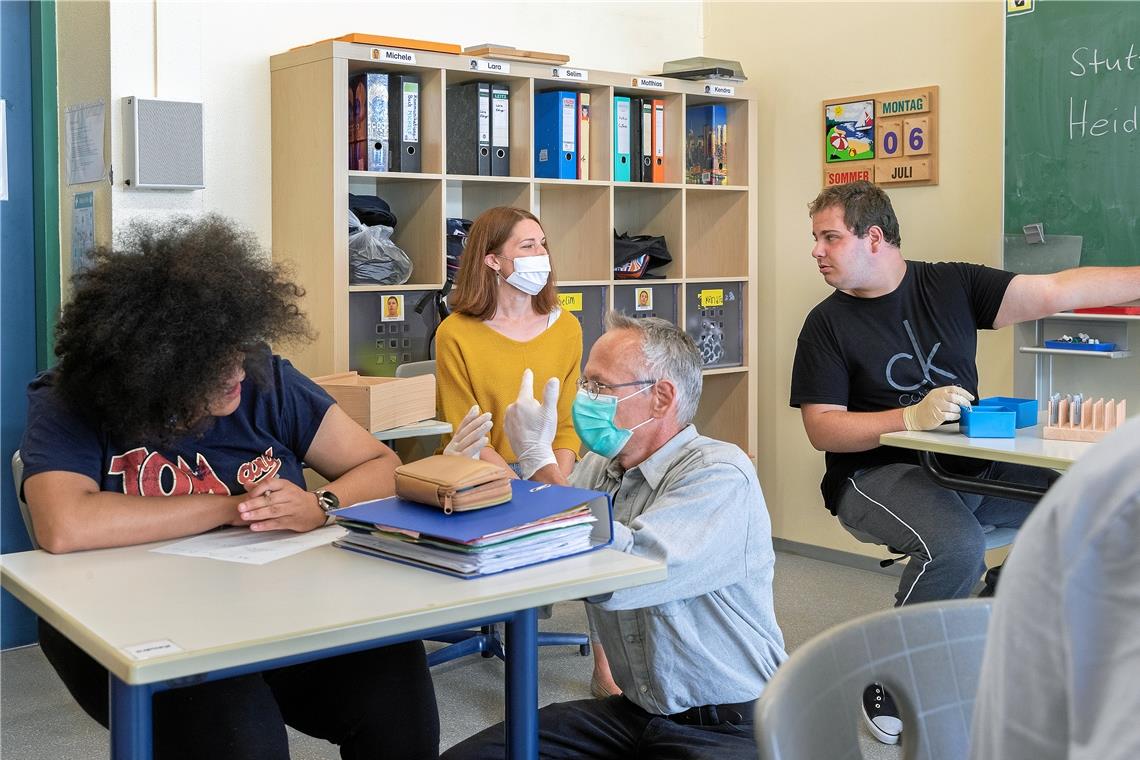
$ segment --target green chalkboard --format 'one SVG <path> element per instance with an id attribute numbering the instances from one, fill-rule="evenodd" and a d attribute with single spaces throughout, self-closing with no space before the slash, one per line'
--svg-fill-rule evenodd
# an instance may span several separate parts
<path id="1" fill-rule="evenodd" d="M 1082 265 L 1140 265 L 1140 56 L 1140 2 L 1086 2 L 1037 0 L 1031 12 L 1006 17 L 1005 207 L 1004 222 L 1007 235 L 1021 234 L 1024 225 L 1041 222 L 1048 235 L 1076 235 L 1083 236 Z"/>

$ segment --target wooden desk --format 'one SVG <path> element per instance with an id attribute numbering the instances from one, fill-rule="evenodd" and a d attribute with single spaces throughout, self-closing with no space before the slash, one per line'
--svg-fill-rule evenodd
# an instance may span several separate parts
<path id="1" fill-rule="evenodd" d="M 1089 443 L 1042 439 L 1040 425 L 1017 430 L 1014 438 L 970 438 L 960 433 L 957 424 L 948 424 L 930 431 L 906 431 L 883 434 L 880 438 L 880 444 L 918 451 L 921 464 L 935 482 L 955 490 L 1014 498 L 1025 501 L 1037 501 L 1044 493 L 1044 489 L 982 478 L 959 475 L 947 472 L 936 459 L 938 454 L 953 455 L 1016 464 L 1048 468 L 1063 471 L 1080 458 L 1093 445 Z"/>
<path id="2" fill-rule="evenodd" d="M 537 758 L 537 606 L 593 596 L 666 578 L 665 565 L 608 549 L 478 580 L 462 580 L 325 546 L 259 566 L 152 553 L 154 544 L 61 555 L 35 551 L 0 556 L 0 581 L 4 587 L 111 672 L 111 758 L 150 758 L 152 749 L 152 694 L 164 690 L 424 637 L 459 627 L 507 622 L 506 692 L 508 744 L 511 758 Z M 178 648 L 148 659 L 132 657 L 127 648 L 167 640 Z"/>

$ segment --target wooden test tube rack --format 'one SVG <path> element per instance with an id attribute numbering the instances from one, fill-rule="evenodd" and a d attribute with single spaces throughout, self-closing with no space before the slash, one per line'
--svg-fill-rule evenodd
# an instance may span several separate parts
<path id="1" fill-rule="evenodd" d="M 1072 423 L 1071 402 L 1067 399 L 1063 399 L 1058 402 L 1057 425 L 1047 424 L 1043 429 L 1043 438 L 1047 439 L 1092 442 L 1098 441 L 1125 421 L 1126 413 L 1126 400 L 1117 401 L 1100 398 L 1095 400 L 1089 399 L 1082 403 L 1082 421 L 1077 427 Z"/>

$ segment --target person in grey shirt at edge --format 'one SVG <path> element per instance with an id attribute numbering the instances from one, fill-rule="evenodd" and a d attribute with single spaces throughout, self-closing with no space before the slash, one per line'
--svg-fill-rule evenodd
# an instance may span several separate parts
<path id="1" fill-rule="evenodd" d="M 1090 758 L 1109 760 L 1140 757 L 1140 687 L 1140 550 L 1140 418 L 1134 418 L 1089 450 L 1046 494 L 1019 532 L 998 587 L 988 633 L 973 720 L 971 758 L 981 760 Z"/>
<path id="2" fill-rule="evenodd" d="M 699 435 L 693 424 L 702 385 L 700 353 L 690 337 L 670 323 L 657 318 L 632 319 L 611 311 L 606 318 L 607 331 L 591 349 L 573 406 L 573 421 L 583 444 L 591 450 L 566 480 L 550 450 L 557 423 L 558 379 L 547 381 L 541 403 L 534 398 L 531 370 L 524 372 L 518 400 L 507 409 L 504 425 L 512 447 L 529 479 L 608 492 L 614 500 L 614 549 L 666 563 L 667 580 L 616 592 L 607 601 L 587 604 L 588 615 L 599 634 L 622 695 L 548 705 L 539 712 L 541 758 L 755 758 L 757 752 L 752 727 L 753 703 L 786 655 L 782 635 L 774 615 L 772 589 L 774 558 L 769 517 L 752 462 L 737 446 Z M 443 756 L 447 760 L 505 757 L 503 725 L 498 723 L 454 747 Z"/>

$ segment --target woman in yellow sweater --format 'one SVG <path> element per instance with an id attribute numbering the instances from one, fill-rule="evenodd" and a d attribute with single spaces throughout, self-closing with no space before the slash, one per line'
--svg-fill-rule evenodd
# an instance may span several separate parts
<path id="1" fill-rule="evenodd" d="M 558 465 L 567 476 L 573 468 L 580 445 L 571 421 L 571 407 L 577 388 L 583 345 L 580 325 L 574 317 L 558 308 L 554 279 L 542 226 L 534 215 L 522 209 L 497 206 L 480 215 L 470 229 L 450 305 L 453 313 L 441 323 L 436 336 L 437 378 L 437 409 L 456 430 L 474 405 L 501 423 L 508 405 L 515 400 L 523 370 L 530 368 L 540 383 L 554 377 L 562 381 L 558 407 L 558 428 L 553 447 Z M 482 459 L 513 467 L 517 459 L 500 424 L 491 428 L 490 444 L 479 453 Z"/>
<path id="2" fill-rule="evenodd" d="M 437 409 L 457 431 L 469 415 L 490 411 L 493 420 L 502 422 L 507 407 L 517 398 L 519 382 L 525 369 L 531 369 L 539 384 L 556 377 L 561 383 L 558 407 L 558 428 L 553 444 L 555 458 L 563 473 L 569 476 L 581 445 L 572 423 L 571 406 L 577 390 L 583 347 L 581 329 L 577 319 L 558 308 L 554 278 L 543 229 L 537 218 L 526 210 L 497 206 L 480 215 L 470 229 L 450 305 L 453 313 L 442 322 L 436 334 L 437 380 Z M 591 632 L 594 667 L 590 690 L 598 698 L 620 693 L 610 674 L 607 658 L 596 636 Z M 512 467 L 518 461 L 500 424 L 491 428 L 490 445 L 482 448 L 479 458 Z"/>

